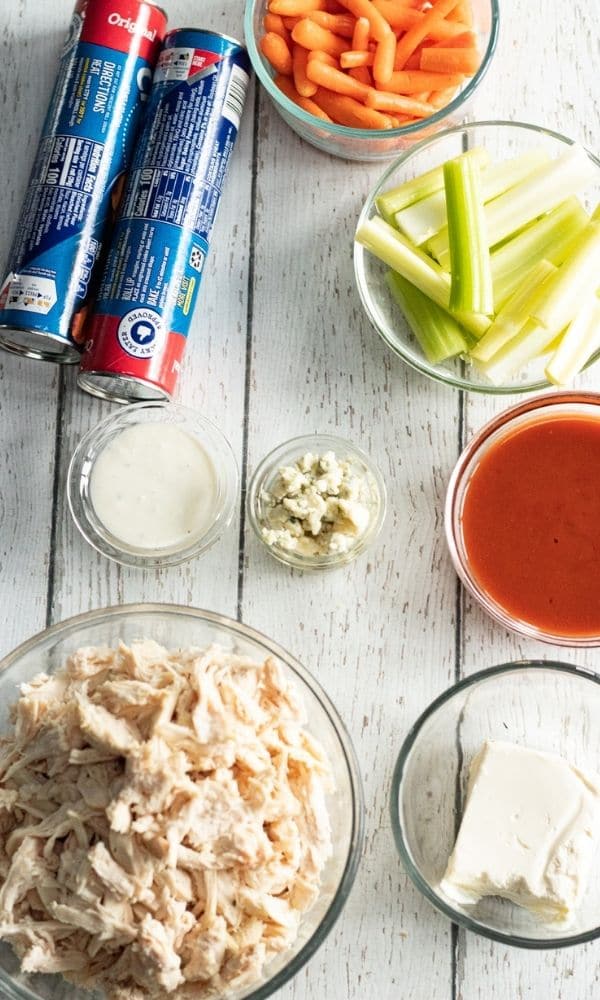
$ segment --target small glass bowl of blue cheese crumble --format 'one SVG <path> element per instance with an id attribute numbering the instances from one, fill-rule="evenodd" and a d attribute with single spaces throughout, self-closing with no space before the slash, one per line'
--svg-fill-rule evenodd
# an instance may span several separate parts
<path id="1" fill-rule="evenodd" d="M 349 442 L 330 435 L 312 435 L 287 441 L 268 455 L 256 470 L 249 487 L 248 502 L 249 519 L 257 535 L 274 557 L 292 566 L 303 569 L 326 569 L 345 564 L 363 552 L 379 533 L 385 516 L 386 492 L 381 474 L 364 452 Z"/>

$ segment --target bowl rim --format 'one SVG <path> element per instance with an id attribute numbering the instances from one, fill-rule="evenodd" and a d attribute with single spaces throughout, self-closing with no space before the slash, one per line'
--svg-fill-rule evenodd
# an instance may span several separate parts
<path id="1" fill-rule="evenodd" d="M 247 0 L 244 17 L 244 37 L 254 71 L 274 104 L 303 125 L 315 127 L 331 136 L 360 140 L 365 139 L 391 139 L 417 135 L 425 128 L 438 124 L 457 111 L 469 100 L 487 73 L 497 47 L 500 24 L 500 0 L 490 0 L 490 32 L 486 48 L 477 72 L 468 82 L 462 91 L 446 106 L 420 122 L 391 129 L 359 129 L 324 121 L 306 112 L 293 102 L 274 85 L 273 80 L 266 68 L 257 46 L 253 23 L 253 16 L 256 8 L 263 0 Z"/>
<path id="2" fill-rule="evenodd" d="M 496 396 L 516 395 L 543 391 L 554 388 L 545 380 L 520 384 L 500 385 L 473 383 L 457 374 L 446 370 L 439 366 L 430 365 L 425 358 L 409 355 L 397 341 L 393 341 L 380 325 L 371 307 L 371 295 L 358 263 L 368 251 L 353 239 L 353 262 L 355 283 L 363 309 L 372 326 L 390 350 L 409 367 L 431 379 L 456 389 L 483 395 Z M 377 197 L 385 187 L 391 175 L 414 155 L 450 136 L 465 133 L 469 134 L 479 128 L 501 128 L 509 127 L 539 134 L 567 145 L 580 145 L 600 172 L 600 158 L 582 142 L 550 128 L 530 122 L 502 119 L 481 119 L 446 128 L 424 138 L 405 150 L 390 163 L 372 188 L 363 204 L 357 224 L 357 228 L 369 218 Z M 600 350 L 586 364 L 586 369 L 600 357 Z"/>
<path id="3" fill-rule="evenodd" d="M 335 706 L 319 682 L 301 662 L 277 642 L 258 630 L 228 616 L 202 609 L 177 604 L 137 602 L 92 610 L 65 619 L 42 630 L 20 644 L 0 660 L 0 675 L 43 641 L 77 629 L 82 626 L 92 626 L 120 616 L 161 614 L 176 616 L 183 615 L 223 627 L 240 636 L 262 645 L 283 662 L 316 697 L 330 721 L 337 738 L 345 763 L 351 791 L 352 821 L 347 856 L 337 889 L 320 922 L 296 955 L 271 978 L 244 996 L 243 1000 L 266 1000 L 292 979 L 313 956 L 326 939 L 342 912 L 352 889 L 360 863 L 364 839 L 364 820 L 365 814 L 364 793 L 360 768 L 351 737 Z M 40 1000 L 22 984 L 10 982 L 10 988 L 23 991 L 14 995 L 21 1000 Z"/>
<path id="4" fill-rule="evenodd" d="M 597 410 L 594 420 L 600 420 L 600 391 L 571 389 L 554 391 L 537 396 L 530 396 L 495 415 L 473 434 L 463 447 L 449 479 L 443 511 L 444 532 L 449 553 L 456 573 L 465 588 L 490 618 L 501 626 L 521 636 L 549 644 L 572 648 L 596 648 L 600 646 L 600 635 L 577 636 L 554 633 L 537 627 L 523 619 L 515 618 L 479 584 L 471 571 L 466 551 L 461 541 L 458 506 L 476 469 L 476 461 L 485 451 L 492 438 L 498 442 L 510 434 L 515 425 L 523 427 L 551 418 L 553 410 L 559 412 L 564 407 L 584 407 Z"/>
<path id="5" fill-rule="evenodd" d="M 281 563 L 298 570 L 310 572 L 334 569 L 350 564 L 376 542 L 380 534 L 387 515 L 388 500 L 386 484 L 380 469 L 368 453 L 349 439 L 327 432 L 310 432 L 285 440 L 273 448 L 258 462 L 250 478 L 246 493 L 246 505 L 249 522 L 256 536 L 271 556 Z M 288 552 L 266 542 L 261 532 L 261 524 L 257 512 L 260 489 L 276 463 L 277 458 L 297 447 L 299 459 L 306 448 L 316 451 L 318 442 L 324 442 L 323 446 L 336 451 L 338 457 L 344 458 L 344 452 L 350 457 L 360 461 L 371 477 L 378 496 L 377 513 L 367 530 L 347 552 L 320 556 L 304 556 L 292 551 Z"/>
<path id="6" fill-rule="evenodd" d="M 600 937 L 600 924 L 595 929 L 573 935 L 542 939 L 510 934 L 494 930 L 454 908 L 437 894 L 423 876 L 412 858 L 412 854 L 404 836 L 400 815 L 399 804 L 405 767 L 409 756 L 424 725 L 435 713 L 458 693 L 492 678 L 522 671 L 537 672 L 543 670 L 571 675 L 600 686 L 600 675 L 589 669 L 560 661 L 537 659 L 523 659 L 508 662 L 481 670 L 462 678 L 437 696 L 424 710 L 410 728 L 402 744 L 393 770 L 390 799 L 390 814 L 394 839 L 401 861 L 414 885 L 433 907 L 454 923 L 487 939 L 510 946 L 531 950 L 550 950 L 573 946 L 593 941 Z"/>

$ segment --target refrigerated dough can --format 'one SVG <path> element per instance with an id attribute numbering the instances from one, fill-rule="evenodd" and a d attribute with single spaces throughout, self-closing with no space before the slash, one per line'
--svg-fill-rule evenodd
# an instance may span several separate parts
<path id="1" fill-rule="evenodd" d="M 0 346 L 29 357 L 63 363 L 77 362 L 80 357 L 84 322 L 94 290 L 94 274 L 106 235 L 107 225 L 119 199 L 121 179 L 129 163 L 142 109 L 150 94 L 153 70 L 166 32 L 166 14 L 154 4 L 137 0 L 78 0 L 63 51 L 58 75 L 8 261 L 7 274 L 0 290 Z"/>
<path id="2" fill-rule="evenodd" d="M 231 155 L 236 141 L 249 80 L 250 64 L 246 50 L 240 43 L 222 34 L 198 29 L 179 29 L 168 34 L 156 68 L 151 95 L 111 243 L 88 333 L 89 337 L 82 359 L 78 385 L 93 394 L 118 401 L 170 398 L 175 389 L 211 239 L 211 235 Z"/>

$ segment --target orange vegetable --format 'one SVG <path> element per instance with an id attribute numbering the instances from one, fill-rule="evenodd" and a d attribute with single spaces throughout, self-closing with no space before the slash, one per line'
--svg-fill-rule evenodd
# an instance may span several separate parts
<path id="1" fill-rule="evenodd" d="M 336 69 L 341 68 L 338 60 L 326 53 L 318 50 L 312 50 L 308 52 L 308 63 L 314 60 L 319 61 Z"/>
<path id="2" fill-rule="evenodd" d="M 313 100 L 335 121 L 339 124 L 357 128 L 380 129 L 389 129 L 393 127 L 391 119 L 387 116 L 371 109 L 353 98 L 330 91 L 324 88 L 319 88 Z"/>
<path id="3" fill-rule="evenodd" d="M 426 117 L 434 113 L 436 109 L 431 104 L 417 101 L 413 98 L 407 97 L 389 92 L 372 89 L 366 95 L 365 102 L 368 107 L 393 114 L 403 114 L 421 118 Z"/>
<path id="4" fill-rule="evenodd" d="M 387 90 L 394 93 L 408 95 L 416 95 L 420 92 L 426 92 L 459 86 L 464 78 L 461 74 L 447 74 L 416 70 L 412 71 L 395 71 L 385 86 L 376 84 L 378 90 Z"/>
<path id="5" fill-rule="evenodd" d="M 349 75 L 366 86 L 371 87 L 373 86 L 373 81 L 369 70 L 366 66 L 349 69 Z"/>
<path id="6" fill-rule="evenodd" d="M 341 0 L 342 4 L 357 18 L 364 17 L 369 21 L 370 29 L 370 34 L 376 41 L 380 41 L 392 31 L 389 23 L 370 0 Z"/>
<path id="7" fill-rule="evenodd" d="M 273 32 L 267 32 L 260 41 L 260 49 L 262 53 L 278 73 L 288 76 L 292 74 L 292 57 L 286 42 L 280 35 Z"/>
<path id="8" fill-rule="evenodd" d="M 291 79 L 285 76 L 276 76 L 274 82 L 283 93 L 291 100 L 308 113 L 324 121 L 331 122 L 331 119 L 323 109 L 313 101 L 307 98 L 302 97 L 297 91 Z"/>
<path id="9" fill-rule="evenodd" d="M 269 11 L 287 17 L 305 16 L 312 11 L 324 9 L 324 0 L 270 0 L 269 7 Z"/>
<path id="10" fill-rule="evenodd" d="M 339 94 L 364 101 L 370 92 L 370 88 L 351 77 L 341 71 L 316 60 L 310 60 L 307 66 L 307 74 L 310 80 L 322 87 Z"/>
<path id="11" fill-rule="evenodd" d="M 469 76 L 474 74 L 479 67 L 480 58 L 476 49 L 456 48 L 424 48 L 421 55 L 421 70 L 444 73 L 462 73 Z"/>
<path id="12" fill-rule="evenodd" d="M 373 67 L 373 77 L 377 83 L 385 84 L 392 76 L 394 69 L 395 57 L 397 44 L 395 34 L 390 30 L 387 36 L 378 42 L 376 49 Z"/>
<path id="13" fill-rule="evenodd" d="M 472 75 L 479 66 L 476 35 L 472 30 L 472 0 L 270 0 L 264 20 L 265 33 L 259 44 L 261 51 L 275 71 L 277 85 L 290 100 L 318 118 L 360 128 L 388 129 L 423 120 L 450 102 L 466 77 Z"/>
<path id="14" fill-rule="evenodd" d="M 374 62 L 374 57 L 373 53 L 364 50 L 360 51 L 354 51 L 350 50 L 340 55 L 340 65 L 342 69 L 349 69 L 362 67 L 373 66 Z"/>
<path id="15" fill-rule="evenodd" d="M 355 22 L 352 37 L 352 50 L 366 50 L 369 42 L 370 26 L 368 19 L 364 17 L 358 17 Z"/>
<path id="16" fill-rule="evenodd" d="M 292 50 L 292 62 L 294 83 L 297 91 L 303 97 L 309 98 L 313 96 L 316 91 L 317 86 L 309 80 L 306 74 L 308 55 L 308 51 L 295 43 Z"/>
<path id="17" fill-rule="evenodd" d="M 352 38 L 354 30 L 354 20 L 351 15 L 345 14 L 334 14 L 324 11 L 314 11 L 309 15 L 310 19 L 322 27 L 326 28 L 343 37 Z M 352 48 L 356 47 L 352 44 Z"/>
<path id="18" fill-rule="evenodd" d="M 282 16 L 268 12 L 264 18 L 264 28 L 267 33 L 272 32 L 281 36 L 289 47 L 291 40 L 291 36 L 285 25 Z"/>
<path id="19" fill-rule="evenodd" d="M 409 57 L 416 48 L 428 35 L 430 25 L 444 18 L 456 5 L 459 0 L 435 0 L 434 5 L 425 13 L 421 22 L 408 30 L 398 43 L 396 53 L 395 68 L 401 70 Z"/>
<path id="20" fill-rule="evenodd" d="M 328 29 L 322 27 L 307 17 L 298 22 L 292 32 L 292 40 L 307 49 L 323 51 L 332 56 L 339 57 L 348 47 L 346 41 Z"/>

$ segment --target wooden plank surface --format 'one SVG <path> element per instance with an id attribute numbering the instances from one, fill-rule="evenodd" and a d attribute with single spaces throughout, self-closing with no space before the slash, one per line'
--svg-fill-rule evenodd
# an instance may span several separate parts
<path id="1" fill-rule="evenodd" d="M 405 369 L 382 345 L 362 315 L 352 276 L 352 236 L 358 212 L 382 167 L 336 161 L 302 143 L 276 115 L 264 94 L 251 94 L 219 217 L 179 398 L 214 419 L 229 436 L 245 478 L 269 449 L 292 435 L 319 430 L 346 436 L 367 449 L 382 469 L 389 491 L 389 513 L 381 538 L 368 555 L 344 570 L 316 576 L 294 573 L 271 560 L 238 516 L 228 535 L 203 559 L 176 570 L 144 573 L 116 568 L 89 549 L 72 526 L 64 498 L 66 467 L 78 439 L 111 407 L 75 391 L 73 373 L 0 355 L 0 553 L 0 653 L 45 624 L 92 607 L 141 600 L 177 601 L 240 616 L 290 649 L 315 673 L 334 701 L 352 734 L 363 772 L 367 814 L 365 850 L 356 886 L 335 931 L 310 963 L 278 996 L 288 1000 L 594 1000 L 600 988 L 600 946 L 544 954 L 513 951 L 456 931 L 422 900 L 398 862 L 387 813 L 391 772 L 402 739 L 419 712 L 459 674 L 524 655 L 551 656 L 557 651 L 505 635 L 467 601 L 460 601 L 443 537 L 441 511 L 446 483 L 463 439 L 510 401 L 460 396 Z M 578 0 L 568 8 L 504 0 L 500 49 L 476 103 L 477 116 L 534 120 L 582 138 L 597 151 L 600 147 L 596 95 L 600 9 Z M 0 65 L 0 171 L 4 195 L 0 212 L 0 244 L 7 249 L 41 122 L 72 0 L 15 0 L 7 7 Z M 208 0 L 200 11 L 188 0 L 168 0 L 170 23 L 199 23 L 241 37 L 241 5 Z M 558 658 L 598 668 L 598 655 L 562 651 Z"/>

